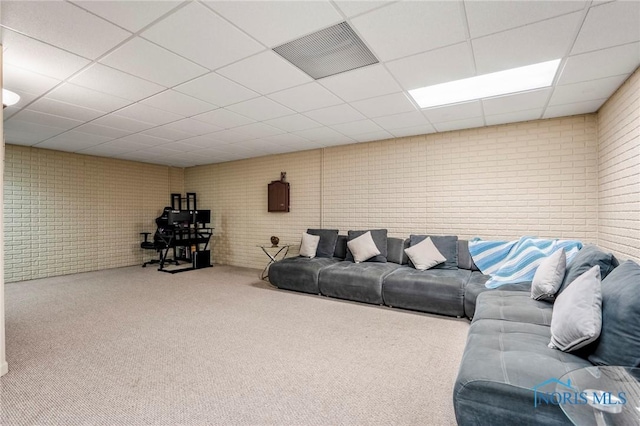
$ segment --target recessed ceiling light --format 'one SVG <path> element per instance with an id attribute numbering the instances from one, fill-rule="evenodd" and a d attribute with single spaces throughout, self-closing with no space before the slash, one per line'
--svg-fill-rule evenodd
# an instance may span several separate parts
<path id="1" fill-rule="evenodd" d="M 561 60 L 557 59 L 550 61 L 492 73 L 411 90 L 408 91 L 421 108 L 425 108 L 445 105 L 524 91 L 551 86 Z"/>
<path id="2" fill-rule="evenodd" d="M 11 106 L 15 104 L 20 100 L 20 96 L 17 94 L 6 89 L 2 89 L 2 102 L 4 106 Z"/>

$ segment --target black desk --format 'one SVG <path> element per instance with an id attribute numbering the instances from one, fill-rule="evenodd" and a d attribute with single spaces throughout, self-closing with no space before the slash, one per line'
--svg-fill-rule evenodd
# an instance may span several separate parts
<path id="1" fill-rule="evenodd" d="M 165 243 L 166 247 L 162 250 L 159 270 L 164 272 L 175 273 L 212 266 L 210 260 L 210 251 L 208 248 L 213 228 L 198 228 L 191 226 L 187 227 L 177 227 L 164 229 L 159 235 Z M 188 266 L 169 269 L 164 268 L 170 250 L 173 250 L 173 262 L 179 265 L 180 261 L 188 263 Z"/>

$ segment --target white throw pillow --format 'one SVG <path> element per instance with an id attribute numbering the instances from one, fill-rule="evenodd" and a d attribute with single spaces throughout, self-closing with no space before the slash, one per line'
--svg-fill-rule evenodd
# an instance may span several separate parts
<path id="1" fill-rule="evenodd" d="M 373 257 L 381 254 L 372 238 L 371 232 L 367 230 L 367 232 L 356 238 L 347 242 L 347 245 L 352 254 L 354 258 L 354 262 L 357 263 L 363 262 Z"/>
<path id="2" fill-rule="evenodd" d="M 436 247 L 429 236 L 419 243 L 404 250 L 416 269 L 421 270 L 426 270 L 446 261 L 446 259 Z"/>
<path id="3" fill-rule="evenodd" d="M 602 297 L 600 271 L 599 265 L 595 265 L 577 278 L 557 297 L 553 310 L 550 329 L 551 337 L 550 348 L 556 348 L 566 352 L 576 350 L 593 342 L 600 336 L 602 324 Z"/>
<path id="4" fill-rule="evenodd" d="M 566 254 L 564 249 L 560 248 L 541 262 L 533 278 L 531 289 L 531 297 L 536 300 L 553 300 L 563 281 L 566 268 Z"/>
<path id="5" fill-rule="evenodd" d="M 299 252 L 300 256 L 311 258 L 315 258 L 317 249 L 320 240 L 320 236 L 311 235 L 305 232 L 302 235 L 300 250 Z"/>

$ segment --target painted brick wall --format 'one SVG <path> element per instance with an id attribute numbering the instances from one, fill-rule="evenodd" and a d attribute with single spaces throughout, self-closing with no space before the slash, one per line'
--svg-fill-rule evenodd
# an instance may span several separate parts
<path id="1" fill-rule="evenodd" d="M 9 282 L 138 264 L 153 256 L 153 252 L 143 252 L 140 248 L 140 232 L 156 230 L 154 220 L 169 201 L 169 167 L 66 153 L 20 146 L 7 145 L 4 182 L 5 252 L 5 280 Z M 179 176 L 183 169 L 176 169 L 171 175 Z"/>
<path id="2" fill-rule="evenodd" d="M 599 216 L 598 239 L 599 245 L 610 250 L 621 259 L 630 258 L 640 263 L 640 70 L 637 70 L 617 91 L 598 112 L 599 164 Z"/>
<path id="3" fill-rule="evenodd" d="M 458 235 L 465 238 L 475 237 L 512 239 L 525 235 L 581 239 L 586 242 L 597 242 L 598 198 L 598 153 L 596 115 L 585 115 L 367 143 L 190 168 L 185 171 L 185 190 L 198 192 L 199 206 L 212 209 L 216 230 L 214 236 L 214 262 L 255 267 L 264 266 L 266 257 L 254 246 L 275 234 L 283 241 L 299 243 L 300 233 L 308 227 L 317 226 L 340 229 L 344 233 L 350 229 L 387 228 L 390 235 L 404 237 L 413 232 Z M 286 170 L 291 184 L 292 212 L 287 214 L 266 213 L 266 184 L 278 178 L 280 170 Z"/>
<path id="4" fill-rule="evenodd" d="M 279 237 L 282 243 L 299 243 L 303 231 L 310 227 L 320 225 L 320 191 L 321 151 L 315 150 L 190 168 L 185 169 L 185 192 L 197 192 L 199 209 L 212 209 L 212 225 L 215 229 L 212 241 L 214 263 L 235 265 L 259 268 L 265 265 L 268 259 L 257 244 L 270 244 L 270 237 L 274 235 Z M 291 183 L 290 192 L 291 201 L 289 213 L 267 213 L 267 185 L 274 180 L 279 180 L 281 171 L 287 171 L 287 180 Z M 297 248 L 291 252 L 297 253 Z"/>

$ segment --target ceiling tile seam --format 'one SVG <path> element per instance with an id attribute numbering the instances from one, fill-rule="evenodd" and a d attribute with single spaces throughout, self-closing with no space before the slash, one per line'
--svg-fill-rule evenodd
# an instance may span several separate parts
<path id="1" fill-rule="evenodd" d="M 357 18 L 362 16 L 379 10 L 380 9 L 384 8 L 396 3 L 398 3 L 402 0 L 397 0 L 385 2 L 384 4 L 375 7 L 366 11 L 358 13 L 350 17 L 347 17 L 346 15 L 335 2 L 334 0 L 330 0 L 329 2 L 346 18 L 344 19 L 352 19 Z"/>
<path id="2" fill-rule="evenodd" d="M 557 72 L 552 82 L 550 91 L 546 101 L 543 106 L 541 117 L 545 117 L 544 116 L 555 91 L 557 86 L 557 83 L 561 77 L 568 60 L 569 55 L 575 44 L 585 22 L 592 4 L 591 2 L 587 2 L 583 8 L 581 18 L 575 28 L 572 40 L 567 49 L 565 54 L 562 57 L 561 62 L 558 67 L 559 72 Z"/>

